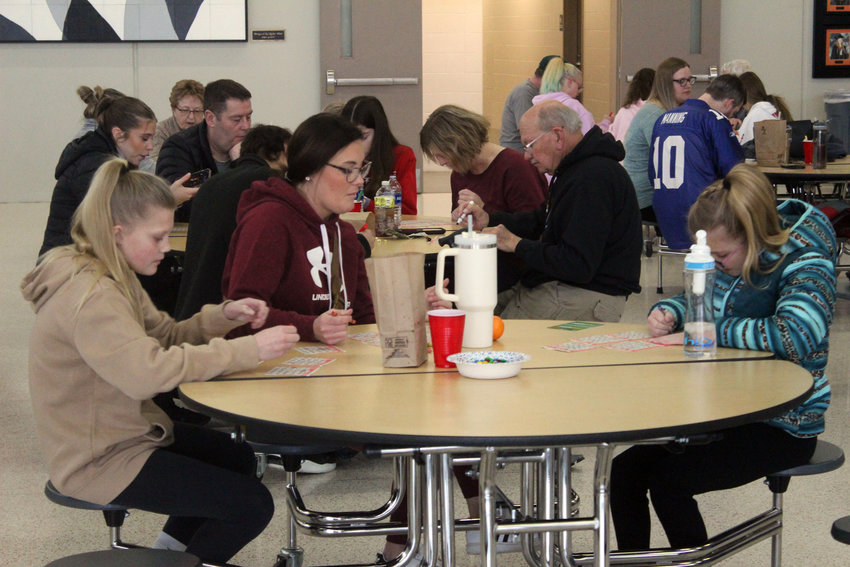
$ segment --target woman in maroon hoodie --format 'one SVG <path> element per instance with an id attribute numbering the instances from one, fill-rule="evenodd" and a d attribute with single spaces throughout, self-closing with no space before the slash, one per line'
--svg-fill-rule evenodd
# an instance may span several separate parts
<path id="1" fill-rule="evenodd" d="M 295 131 L 288 146 L 288 173 L 286 179 L 273 178 L 256 182 L 242 195 L 237 211 L 237 227 L 231 240 L 222 283 L 224 297 L 233 299 L 251 297 L 264 299 L 270 308 L 266 326 L 282 324 L 294 325 L 303 340 L 337 344 L 345 339 L 349 323 L 375 323 L 375 318 L 364 262 L 364 251 L 352 226 L 339 218 L 339 214 L 349 211 L 369 169 L 358 128 L 340 116 L 323 113 L 308 118 Z M 245 326 L 235 330 L 233 334 L 246 334 L 258 331 Z"/>

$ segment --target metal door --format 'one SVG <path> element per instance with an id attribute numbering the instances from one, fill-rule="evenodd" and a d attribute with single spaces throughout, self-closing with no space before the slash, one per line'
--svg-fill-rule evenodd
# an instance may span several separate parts
<path id="1" fill-rule="evenodd" d="M 417 178 L 421 180 L 422 158 L 417 138 L 422 124 L 422 17 L 421 0 L 322 0 L 320 4 L 320 57 L 323 75 L 322 106 L 337 102 L 344 102 L 357 95 L 371 95 L 380 99 L 386 111 L 392 131 L 400 143 L 412 147 L 417 154 Z"/>
<path id="2" fill-rule="evenodd" d="M 698 79 L 692 92 L 692 97 L 700 96 L 707 84 L 711 67 L 719 67 L 720 19 L 720 0 L 691 0 L 687 1 L 655 0 L 620 0 L 619 5 L 618 60 L 618 101 L 622 102 L 628 86 L 627 78 L 643 67 L 656 68 L 660 62 L 671 56 L 680 57 L 689 63 L 691 71 Z"/>

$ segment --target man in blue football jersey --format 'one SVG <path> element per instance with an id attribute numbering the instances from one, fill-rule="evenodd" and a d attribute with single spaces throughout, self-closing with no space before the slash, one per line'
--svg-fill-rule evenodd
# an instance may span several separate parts
<path id="1" fill-rule="evenodd" d="M 727 117 L 734 116 L 746 101 L 746 91 L 739 78 L 732 75 L 722 75 L 715 78 L 698 99 L 687 100 L 684 104 L 665 113 L 657 121 L 653 129 L 651 154 L 648 173 L 654 188 L 653 207 L 668 246 L 675 249 L 688 248 L 691 243 L 686 221 L 689 208 L 708 185 L 725 176 L 734 165 L 743 161 L 743 152 Z"/>

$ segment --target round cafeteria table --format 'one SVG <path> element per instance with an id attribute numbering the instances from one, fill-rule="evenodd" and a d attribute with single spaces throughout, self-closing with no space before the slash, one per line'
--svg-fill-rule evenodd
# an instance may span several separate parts
<path id="1" fill-rule="evenodd" d="M 428 448 L 446 447 L 445 453 L 462 446 L 481 453 L 481 529 L 485 565 L 494 565 L 495 511 L 486 491 L 493 489 L 496 452 L 505 448 L 597 446 L 594 517 L 581 524 L 594 531 L 595 566 L 608 566 L 608 537 L 607 484 L 613 447 L 617 444 L 696 434 L 766 419 L 803 402 L 812 390 L 811 374 L 790 362 L 761 357 L 746 358 L 744 351 L 723 352 L 714 360 L 686 359 L 680 347 L 649 348 L 639 351 L 598 348 L 575 352 L 554 352 L 561 357 L 539 353 L 545 364 L 527 366 L 514 378 L 499 380 L 473 380 L 425 365 L 406 373 L 381 368 L 379 354 L 349 359 L 341 371 L 322 371 L 308 377 L 282 378 L 264 374 L 182 384 L 181 397 L 190 408 L 240 424 L 282 441 L 295 438 L 303 443 L 368 444 Z M 553 336 L 576 337 L 569 332 L 549 328 L 551 322 L 532 321 L 515 336 L 505 334 L 505 348 L 546 344 Z M 578 332 L 608 334 L 633 331 L 635 326 L 607 324 Z M 508 329 L 520 322 L 508 321 Z"/>

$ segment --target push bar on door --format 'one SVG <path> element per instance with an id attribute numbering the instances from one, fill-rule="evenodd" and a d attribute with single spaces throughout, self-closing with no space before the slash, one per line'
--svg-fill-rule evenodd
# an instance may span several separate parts
<path id="1" fill-rule="evenodd" d="M 418 77 L 384 78 L 366 78 L 336 79 L 334 70 L 326 70 L 326 93 L 330 95 L 334 94 L 336 87 L 373 86 L 418 85 Z"/>

